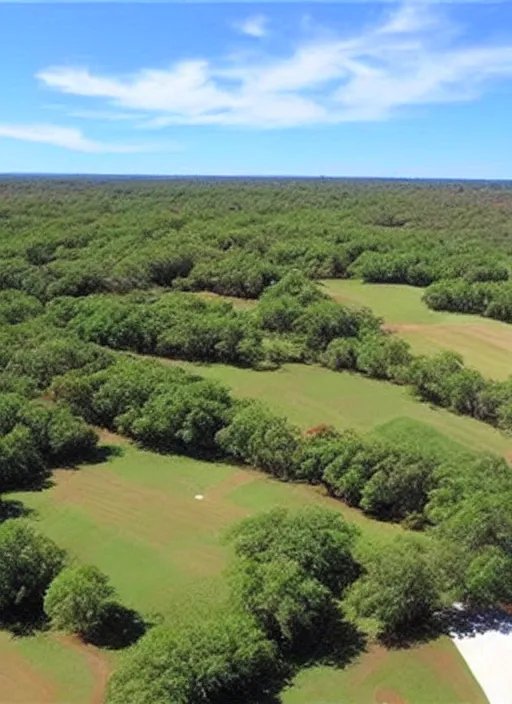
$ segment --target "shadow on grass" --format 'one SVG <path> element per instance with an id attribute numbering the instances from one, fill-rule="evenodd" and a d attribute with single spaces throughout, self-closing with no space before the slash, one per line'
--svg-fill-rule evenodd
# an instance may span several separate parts
<path id="1" fill-rule="evenodd" d="M 294 652 L 286 655 L 287 659 L 292 665 L 295 670 L 316 665 L 324 665 L 339 668 L 345 667 L 366 650 L 367 641 L 366 636 L 351 623 L 338 618 L 328 622 L 318 633 L 315 638 L 310 638 L 295 648 Z"/>
<path id="2" fill-rule="evenodd" d="M 450 637 L 471 637 L 491 631 L 497 632 L 507 635 L 512 634 L 512 615 L 503 610 L 498 608 L 483 610 L 467 608 L 458 608 L 454 606 L 439 612 L 429 620 L 410 628 L 390 634 L 383 633 L 378 639 L 385 647 L 393 649 L 401 649 L 408 648 L 437 639 L 442 635 L 446 635 Z"/>
<path id="3" fill-rule="evenodd" d="M 434 617 L 426 621 L 408 626 L 393 632 L 383 632 L 378 637 L 378 641 L 384 646 L 389 649 L 408 649 L 435 640 L 445 633 L 442 621 L 438 617 Z"/>
<path id="4" fill-rule="evenodd" d="M 66 457 L 60 457 L 55 459 L 52 463 L 51 469 L 61 469 L 75 471 L 79 469 L 81 465 L 94 465 L 104 463 L 113 458 L 123 456 L 124 452 L 124 448 L 120 445 L 108 444 L 103 444 L 95 447 L 85 455 L 78 459 Z"/>
<path id="5" fill-rule="evenodd" d="M 2 614 L 0 618 L 0 629 L 8 631 L 13 637 L 23 637 L 32 636 L 36 634 L 49 629 L 49 621 L 42 608 L 42 603 L 38 600 L 15 607 L 10 608 L 8 612 Z"/>
<path id="6" fill-rule="evenodd" d="M 123 456 L 125 452 L 124 448 L 120 445 L 110 444 L 103 444 L 94 448 L 91 454 L 84 459 L 84 464 L 100 464 L 108 461 L 114 458 Z"/>
<path id="7" fill-rule="evenodd" d="M 135 643 L 146 631 L 151 624 L 147 624 L 137 612 L 118 603 L 114 602 L 106 605 L 101 623 L 92 633 L 87 636 L 87 642 L 99 647 L 116 650 L 125 648 Z"/>
<path id="8" fill-rule="evenodd" d="M 19 500 L 0 498 L 0 523 L 10 519 L 26 517 L 34 513 L 33 509 L 29 509 Z"/>

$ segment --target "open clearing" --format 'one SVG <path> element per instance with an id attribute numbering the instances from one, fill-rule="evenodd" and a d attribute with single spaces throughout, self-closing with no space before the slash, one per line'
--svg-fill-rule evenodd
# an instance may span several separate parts
<path id="1" fill-rule="evenodd" d="M 415 400 L 407 388 L 392 385 L 388 382 L 369 379 L 357 374 L 333 372 L 321 367 L 296 364 L 288 364 L 276 371 L 264 372 L 221 365 L 199 365 L 180 362 L 180 365 L 205 377 L 217 379 L 231 389 L 235 395 L 260 399 L 304 429 L 324 423 L 340 428 L 353 428 L 364 431 L 375 430 L 386 433 L 387 428 L 398 423 L 410 425 L 413 421 L 416 427 L 420 424 L 428 430 L 433 430 L 468 448 L 479 451 L 491 451 L 508 456 L 512 450 L 512 439 L 486 424 L 471 418 L 457 415 Z"/>
<path id="2" fill-rule="evenodd" d="M 403 704 L 454 704 L 459 701 L 468 704 L 485 704 L 487 700 L 484 695 L 475 688 L 474 682 L 467 669 L 461 666 L 459 656 L 449 639 L 445 637 L 433 643 L 423 644 L 411 649 L 387 650 L 380 646 L 373 646 L 346 670 L 322 667 L 314 667 L 300 673 L 294 684 L 283 696 L 283 704 L 302 704 L 308 701 L 315 704 Z M 429 681 L 434 677 L 443 682 L 443 693 Z"/>
<path id="3" fill-rule="evenodd" d="M 512 325 L 478 316 L 457 314 L 430 310 L 422 301 L 423 289 L 404 285 L 382 284 L 366 284 L 356 280 L 326 280 L 322 282 L 326 292 L 339 302 L 360 307 L 367 306 L 384 319 L 387 329 L 398 334 L 409 342 L 414 353 L 419 354 L 431 354 L 444 350 L 460 352 L 468 366 L 478 369 L 486 377 L 500 379 L 506 378 L 512 374 Z"/>
<path id="4" fill-rule="evenodd" d="M 228 550 L 221 538 L 228 525 L 251 513 L 278 505 L 295 507 L 316 501 L 338 509 L 375 540 L 384 540 L 401 529 L 396 526 L 374 522 L 309 487 L 281 483 L 252 470 L 142 451 L 126 443 L 121 443 L 122 454 L 104 463 L 55 473 L 53 487 L 39 492 L 17 492 L 9 497 L 23 501 L 39 529 L 54 539 L 80 561 L 95 564 L 110 577 L 124 605 L 136 609 L 150 621 L 172 619 L 173 623 L 200 619 L 225 603 L 228 588 L 221 573 L 228 563 Z M 326 704 L 349 700 L 353 704 L 384 704 L 383 691 L 395 691 L 412 704 L 484 704 L 480 690 L 450 641 L 442 639 L 423 647 L 402 651 L 372 650 L 344 671 L 319 666 L 302 673 L 283 695 L 283 704 Z M 14 639 L 4 632 L 0 634 L 2 704 L 18 703 L 100 704 L 105 678 L 119 654 L 78 645 L 75 639 L 49 634 Z M 450 667 L 440 673 L 439 664 L 445 656 L 450 658 Z M 403 667 L 410 668 L 412 675 L 404 690 Z M 205 496 L 201 502 L 195 499 L 197 493 Z M 425 648 L 434 655 L 426 659 Z"/>

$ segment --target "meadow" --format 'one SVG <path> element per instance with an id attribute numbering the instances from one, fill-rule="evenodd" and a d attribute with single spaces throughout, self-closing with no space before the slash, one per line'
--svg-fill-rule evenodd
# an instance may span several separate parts
<path id="1" fill-rule="evenodd" d="M 496 379 L 507 379 L 512 373 L 512 328 L 509 324 L 475 315 L 444 312 L 431 310 L 422 300 L 423 289 L 411 286 L 391 284 L 373 284 L 355 280 L 326 280 L 322 282 L 324 290 L 336 301 L 355 307 L 367 306 L 377 315 L 382 317 L 387 329 L 405 339 L 411 346 L 413 353 L 430 355 L 445 350 L 455 351 L 462 355 L 467 366 L 477 369 L 486 377 Z"/>
<path id="2" fill-rule="evenodd" d="M 101 464 L 55 471 L 51 487 L 39 492 L 17 492 L 8 498 L 22 500 L 40 530 L 66 548 L 78 561 L 95 564 L 110 577 L 124 604 L 139 611 L 149 622 L 190 622 L 202 619 L 224 605 L 228 592 L 223 574 L 229 562 L 229 552 L 222 539 L 227 527 L 245 516 L 276 506 L 298 507 L 310 503 L 330 506 L 360 527 L 363 537 L 384 541 L 402 529 L 391 524 L 377 523 L 310 487 L 281 483 L 253 470 L 216 463 L 207 463 L 181 457 L 156 455 L 120 440 L 120 454 Z M 317 665 L 301 672 L 282 694 L 282 704 L 336 703 L 347 700 L 354 704 L 383 704 L 387 701 L 426 704 L 443 701 L 447 704 L 484 704 L 485 699 L 450 640 L 443 637 L 431 643 L 407 650 L 389 650 L 372 645 L 345 669 Z M 2 631 L 0 639 L 3 701 L 26 703 L 32 701 L 65 704 L 99 704 L 103 699 L 106 680 L 118 657 L 118 653 L 82 644 L 72 637 L 47 633 L 15 638 Z M 105 440 L 118 442 L 114 435 L 107 435 Z M 198 494 L 205 496 L 203 501 L 193 498 Z M 409 677 L 402 677 L 405 667 Z"/>
<path id="3" fill-rule="evenodd" d="M 258 398 L 305 430 L 321 424 L 328 424 L 340 429 L 353 428 L 363 431 L 373 431 L 392 437 L 399 435 L 407 436 L 414 432 L 434 434 L 437 443 L 443 443 L 443 437 L 471 450 L 493 452 L 509 456 L 512 451 L 512 439 L 506 434 L 474 419 L 457 415 L 415 400 L 408 388 L 346 372 L 338 373 L 313 365 L 286 364 L 276 371 L 260 371 L 236 368 L 227 365 L 213 364 L 209 365 L 159 360 L 164 363 L 176 364 L 210 378 L 218 380 L 230 388 L 239 397 Z"/>

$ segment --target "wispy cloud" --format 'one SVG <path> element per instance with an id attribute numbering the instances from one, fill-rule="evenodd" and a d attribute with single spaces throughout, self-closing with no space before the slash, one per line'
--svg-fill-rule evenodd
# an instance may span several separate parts
<path id="1" fill-rule="evenodd" d="M 234 28 L 241 33 L 256 38 L 263 38 L 268 32 L 267 26 L 268 24 L 268 19 L 265 15 L 260 14 L 256 15 L 252 15 L 244 19 L 244 20 L 233 23 Z"/>
<path id="2" fill-rule="evenodd" d="M 14 124 L 0 124 L 0 138 L 5 138 L 51 145 L 70 150 L 87 153 L 135 153 L 151 151 L 156 148 L 161 149 L 163 145 L 131 145 L 111 144 L 86 138 L 79 129 L 49 124 L 30 124 L 26 125 Z M 178 145 L 167 144 L 167 149 L 178 148 Z"/>
<path id="3" fill-rule="evenodd" d="M 388 119 L 404 108 L 420 105 L 477 99 L 494 79 L 512 79 L 512 43 L 464 42 L 460 30 L 451 26 L 441 8 L 430 3 L 409 1 L 398 8 L 383 7 L 382 22 L 342 38 L 320 33 L 303 41 L 284 57 L 259 53 L 257 59 L 225 57 L 217 62 L 200 58 L 178 62 L 166 70 L 146 68 L 130 76 L 104 76 L 95 74 L 86 68 L 52 67 L 43 70 L 37 75 L 45 86 L 63 93 L 98 99 L 117 110 L 140 112 L 152 115 L 147 126 L 215 124 L 269 128 Z"/>

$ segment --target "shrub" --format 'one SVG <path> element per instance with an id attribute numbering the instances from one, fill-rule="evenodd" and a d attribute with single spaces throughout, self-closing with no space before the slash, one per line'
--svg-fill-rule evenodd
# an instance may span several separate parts
<path id="1" fill-rule="evenodd" d="M 85 636 L 93 632 L 100 624 L 105 611 L 105 606 L 114 597 L 115 591 L 110 585 L 107 577 L 94 566 L 86 565 L 65 568 L 57 575 L 48 588 L 44 600 L 44 609 L 55 628 Z"/>
<path id="2" fill-rule="evenodd" d="M 156 627 L 143 637 L 125 657 L 110 681 L 107 699 L 108 704 L 124 704 L 131 701 L 140 704 L 222 704 L 229 701 L 246 701 L 274 693 L 280 667 L 275 646 L 267 640 L 252 619 L 244 615 L 228 614 L 221 618 L 205 622 L 201 625 L 177 632 L 166 626 Z"/>
<path id="3" fill-rule="evenodd" d="M 422 542 L 412 536 L 401 536 L 389 543 L 368 546 L 361 556 L 364 573 L 352 587 L 347 597 L 347 602 L 359 615 L 376 619 L 382 632 L 388 635 L 400 633 L 416 627 L 428 620 L 440 605 L 440 597 L 429 556 Z"/>
<path id="4" fill-rule="evenodd" d="M 31 526 L 19 519 L 12 519 L 0 524 L 0 610 L 4 615 L 13 616 L 13 610 L 32 617 L 38 615 L 41 608 L 45 591 L 64 565 L 65 555 L 50 539 L 35 532 Z"/>

